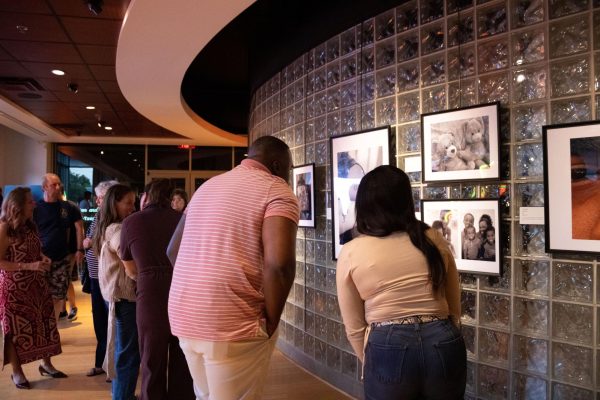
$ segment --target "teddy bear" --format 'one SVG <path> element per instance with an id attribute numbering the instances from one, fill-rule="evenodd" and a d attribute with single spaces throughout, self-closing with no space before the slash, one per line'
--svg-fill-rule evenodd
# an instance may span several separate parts
<path id="1" fill-rule="evenodd" d="M 437 168 L 433 168 L 434 171 L 455 171 L 468 169 L 468 165 L 458 156 L 459 150 L 456 144 L 455 136 L 451 133 L 446 132 L 439 135 L 434 142 L 436 145 L 436 155 L 434 165 L 437 164 Z"/>
<path id="2" fill-rule="evenodd" d="M 479 118 L 471 118 L 462 125 L 462 135 L 464 138 L 464 147 L 458 152 L 458 156 L 468 165 L 469 169 L 488 168 L 487 155 L 488 152 L 484 143 L 484 126 L 483 121 Z"/>

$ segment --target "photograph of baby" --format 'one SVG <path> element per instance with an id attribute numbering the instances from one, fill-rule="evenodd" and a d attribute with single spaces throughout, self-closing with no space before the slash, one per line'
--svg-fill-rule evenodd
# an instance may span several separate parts
<path id="1" fill-rule="evenodd" d="M 293 190 L 298 200 L 300 211 L 299 227 L 315 227 L 314 208 L 314 195 L 313 191 L 314 173 L 314 164 L 308 164 L 302 166 L 294 167 L 293 172 Z"/>
<path id="2" fill-rule="evenodd" d="M 488 273 L 495 273 L 495 268 L 499 260 L 498 254 L 499 248 L 496 237 L 497 233 L 498 215 L 497 200 L 460 200 L 458 201 L 423 201 L 422 220 L 435 229 L 442 235 L 448 244 L 450 250 L 454 256 L 458 269 Z"/>
<path id="3" fill-rule="evenodd" d="M 483 116 L 471 118 L 431 124 L 431 138 L 432 172 L 484 169 L 489 168 L 490 162 L 489 127 L 489 116 Z"/>
<path id="4" fill-rule="evenodd" d="M 582 138 L 570 139 L 571 169 L 571 196 L 572 218 L 572 238 L 586 240 L 600 240 L 600 137 L 594 137 L 590 138 Z"/>

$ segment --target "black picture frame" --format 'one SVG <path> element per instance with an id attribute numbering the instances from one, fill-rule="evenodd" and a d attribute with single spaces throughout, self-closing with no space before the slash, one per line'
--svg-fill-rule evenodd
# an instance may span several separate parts
<path id="1" fill-rule="evenodd" d="M 296 166 L 292 169 L 292 186 L 294 193 L 298 199 L 300 210 L 300 217 L 298 227 L 315 228 L 315 202 L 314 198 L 315 184 L 315 164 L 313 163 Z"/>

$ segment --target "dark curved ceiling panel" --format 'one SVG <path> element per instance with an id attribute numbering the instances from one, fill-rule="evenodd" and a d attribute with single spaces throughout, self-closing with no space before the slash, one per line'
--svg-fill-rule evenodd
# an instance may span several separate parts
<path id="1" fill-rule="evenodd" d="M 182 83 L 182 96 L 193 111 L 209 122 L 229 132 L 248 134 L 248 117 L 251 95 L 259 86 L 301 55 L 321 43 L 358 23 L 405 2 L 407 0 L 329 0 L 325 1 L 307 0 L 259 0 L 224 28 L 198 55 L 188 69 Z"/>

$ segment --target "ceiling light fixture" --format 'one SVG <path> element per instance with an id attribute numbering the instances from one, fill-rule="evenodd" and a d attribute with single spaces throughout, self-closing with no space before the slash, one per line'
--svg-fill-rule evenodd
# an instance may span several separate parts
<path id="1" fill-rule="evenodd" d="M 101 155 L 104 155 L 104 151 L 102 149 L 100 152 Z"/>
<path id="2" fill-rule="evenodd" d="M 86 106 L 85 108 L 88 110 L 94 110 L 95 108 L 95 106 Z"/>
<path id="3" fill-rule="evenodd" d="M 99 119 L 98 118 L 97 125 L 100 128 L 104 127 L 105 123 L 105 122 Z"/>
<path id="4" fill-rule="evenodd" d="M 51 71 L 54 75 L 61 76 L 65 75 L 65 72 L 61 70 L 57 69 L 54 69 Z"/>
<path id="5" fill-rule="evenodd" d="M 103 0 L 88 0 L 86 1 L 88 8 L 92 14 L 97 15 L 98 15 L 102 12 Z"/>
<path id="6" fill-rule="evenodd" d="M 109 131 L 113 129 L 111 126 L 105 126 L 104 129 Z"/>
<path id="7" fill-rule="evenodd" d="M 78 84 L 73 82 L 69 82 L 67 85 L 67 89 L 71 92 L 74 93 L 78 93 L 79 88 Z"/>
<path id="8" fill-rule="evenodd" d="M 16 27 L 17 31 L 21 34 L 26 34 L 29 29 L 27 26 L 23 25 L 16 25 Z"/>

